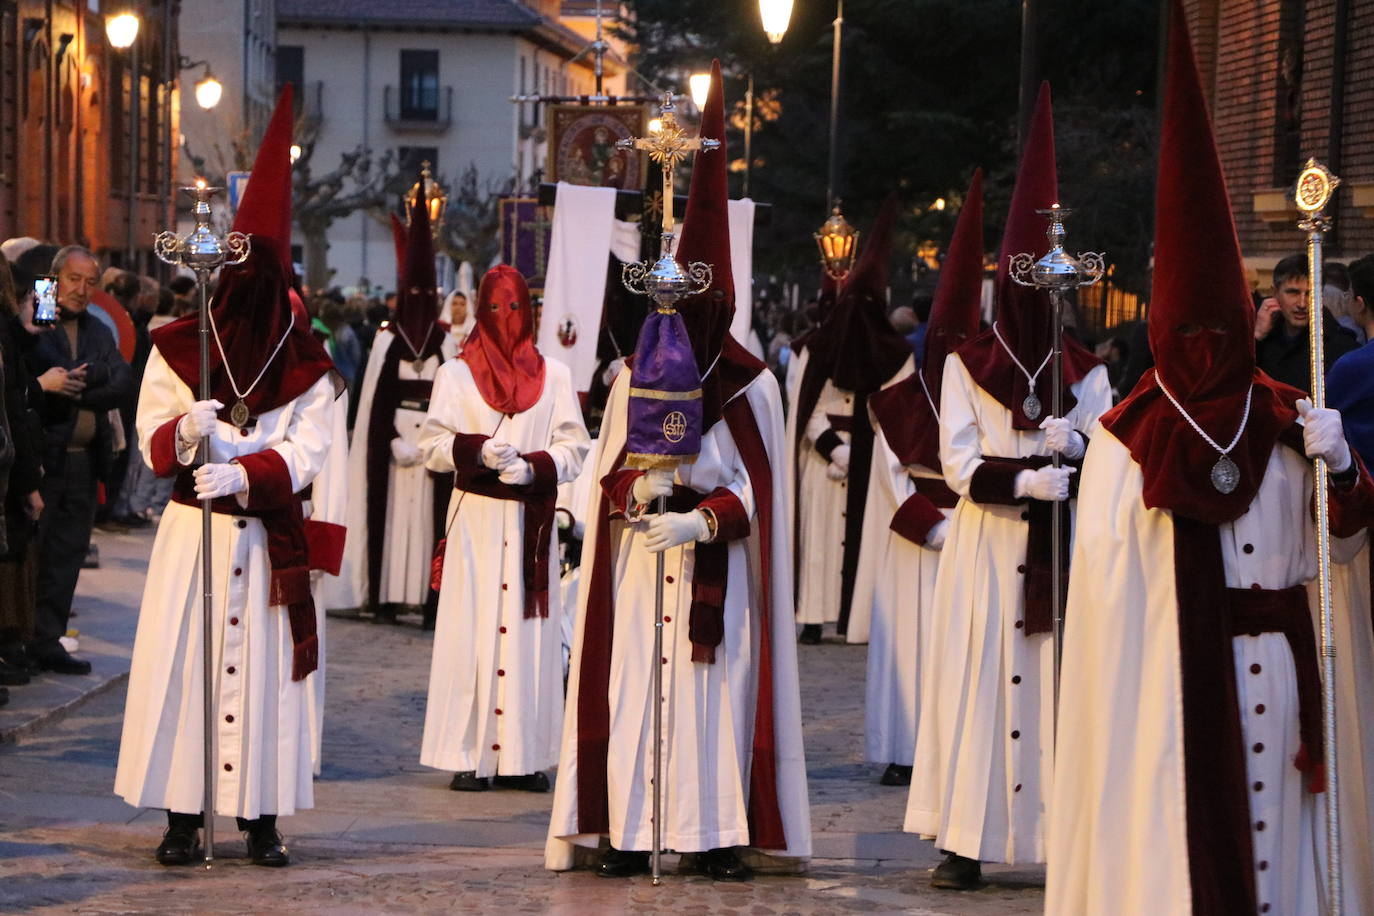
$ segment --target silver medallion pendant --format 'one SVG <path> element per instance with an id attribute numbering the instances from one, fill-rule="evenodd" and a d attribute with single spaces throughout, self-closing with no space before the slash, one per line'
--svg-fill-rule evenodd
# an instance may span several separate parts
<path id="1" fill-rule="evenodd" d="M 1211 480 L 1216 490 L 1224 495 L 1228 495 L 1235 491 L 1240 479 L 1240 470 L 1234 461 L 1224 454 L 1216 463 L 1211 470 Z"/>
<path id="2" fill-rule="evenodd" d="M 237 427 L 244 427 L 250 418 L 250 411 L 244 400 L 240 399 L 232 406 L 230 413 L 230 419 L 232 424 Z"/>
<path id="3" fill-rule="evenodd" d="M 1022 407 L 1024 415 L 1031 421 L 1038 419 L 1042 411 L 1042 406 L 1041 402 L 1036 394 L 1032 392 L 1023 400 Z"/>
<path id="4" fill-rule="evenodd" d="M 417 357 L 412 363 L 412 368 L 416 375 L 422 375 L 426 360 L 425 358 Z"/>

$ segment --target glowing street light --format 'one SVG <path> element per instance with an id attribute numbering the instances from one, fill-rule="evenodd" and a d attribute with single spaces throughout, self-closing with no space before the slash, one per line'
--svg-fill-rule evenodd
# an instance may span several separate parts
<path id="1" fill-rule="evenodd" d="M 789 26 L 793 5 L 793 0 L 759 0 L 759 9 L 763 27 L 770 42 L 775 45 L 781 42 Z"/>
<path id="2" fill-rule="evenodd" d="M 106 29 L 107 39 L 114 48 L 122 50 L 130 48 L 136 41 L 140 26 L 140 19 L 135 13 L 127 11 L 106 18 Z"/>
<path id="3" fill-rule="evenodd" d="M 291 163 L 294 165 L 301 157 L 303 153 L 303 149 L 301 145 L 297 144 L 292 144 L 289 151 Z"/>
<path id="4" fill-rule="evenodd" d="M 691 98 L 698 110 L 703 110 L 710 92 L 711 76 L 709 72 L 693 73 L 689 78 L 689 86 Z"/>
<path id="5" fill-rule="evenodd" d="M 219 80 L 210 72 L 207 64 L 205 74 L 195 83 L 194 92 L 197 103 L 203 110 L 210 110 L 217 106 L 222 97 L 223 87 Z"/>

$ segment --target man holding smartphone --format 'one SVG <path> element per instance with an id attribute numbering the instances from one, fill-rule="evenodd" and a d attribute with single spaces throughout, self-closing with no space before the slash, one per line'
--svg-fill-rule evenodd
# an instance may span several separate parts
<path id="1" fill-rule="evenodd" d="M 41 411 L 45 434 L 44 479 L 41 493 L 45 507 L 39 526 L 39 562 L 35 632 L 27 652 L 43 669 L 63 674 L 87 674 L 91 663 L 72 657 L 58 640 L 66 633 L 75 588 L 89 545 L 97 499 L 97 483 L 112 457 L 112 432 L 107 413 L 123 399 L 131 385 L 130 368 L 121 355 L 110 331 L 87 313 L 91 293 L 98 285 L 100 270 L 95 255 L 81 246 L 66 246 L 55 254 L 50 272 L 57 277 L 58 323 L 41 333 L 27 357 L 31 371 L 37 376 L 56 366 L 67 370 L 61 389 L 45 393 Z"/>

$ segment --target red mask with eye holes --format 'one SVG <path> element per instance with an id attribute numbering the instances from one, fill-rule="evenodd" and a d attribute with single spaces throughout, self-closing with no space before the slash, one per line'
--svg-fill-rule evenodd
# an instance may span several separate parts
<path id="1" fill-rule="evenodd" d="M 545 369 L 544 360 L 534 343 L 534 317 L 528 288 L 522 275 L 508 265 L 498 265 L 484 276 L 478 289 L 474 330 L 465 343 L 461 356 L 467 363 L 484 401 L 494 409 L 507 414 L 520 413 L 532 407 L 542 393 Z"/>
<path id="2" fill-rule="evenodd" d="M 1134 391 L 1102 419 L 1102 426 L 1125 445 L 1142 470 L 1144 504 L 1212 525 L 1235 520 L 1249 510 L 1279 437 L 1297 421 L 1294 403 L 1303 393 L 1274 381 L 1255 367 L 1254 314 L 1224 179 L 1186 27 L 1181 17 L 1172 23 L 1157 185 L 1155 267 L 1149 317 L 1149 340 L 1156 367 L 1142 376 Z M 1235 490 L 1222 494 L 1212 482 L 1210 472 L 1220 457 L 1162 391 L 1160 381 L 1193 421 L 1223 448 L 1230 444 L 1245 418 L 1247 395 L 1252 399 L 1243 434 L 1229 455 L 1240 471 Z"/>

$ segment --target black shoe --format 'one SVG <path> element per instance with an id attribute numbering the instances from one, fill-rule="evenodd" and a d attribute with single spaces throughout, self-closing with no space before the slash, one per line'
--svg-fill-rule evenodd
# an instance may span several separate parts
<path id="1" fill-rule="evenodd" d="M 31 678 L 28 672 L 18 667 L 9 665 L 0 659 L 0 685 L 9 686 L 22 686 L 28 684 Z"/>
<path id="2" fill-rule="evenodd" d="M 81 565 L 81 569 L 94 569 L 100 567 L 100 559 L 98 545 L 91 543 L 88 548 L 86 556 Z"/>
<path id="3" fill-rule="evenodd" d="M 822 626 L 818 624 L 806 624 L 803 627 L 798 640 L 800 644 L 809 645 L 816 645 L 821 643 L 822 639 Z"/>
<path id="4" fill-rule="evenodd" d="M 734 848 L 719 848 L 697 854 L 697 867 L 699 872 L 717 881 L 729 881 L 740 882 L 752 880 L 752 871 L 743 862 Z"/>
<path id="5" fill-rule="evenodd" d="M 153 524 L 151 520 L 143 516 L 130 513 L 132 514 L 116 517 L 113 521 L 127 529 L 133 530 L 150 528 Z"/>
<path id="6" fill-rule="evenodd" d="M 966 858 L 949 852 L 944 861 L 934 869 L 931 881 L 932 888 L 954 890 L 974 890 L 982 884 L 980 864 L 978 860 Z"/>
<path id="7" fill-rule="evenodd" d="M 537 771 L 531 774 L 515 776 L 496 776 L 493 781 L 494 785 L 501 788 L 507 788 L 536 793 L 547 793 L 550 789 L 551 785 L 546 773 Z"/>
<path id="8" fill-rule="evenodd" d="M 623 851 L 609 846 L 602 854 L 595 871 L 598 876 L 608 878 L 619 878 L 648 873 L 650 869 L 650 853 L 638 851 Z"/>
<path id="9" fill-rule="evenodd" d="M 64 649 L 59 648 L 55 651 L 41 656 L 36 659 L 37 663 L 43 671 L 47 671 L 59 674 L 80 675 L 90 674 L 92 669 L 91 663 L 77 658 L 71 655 Z"/>
<path id="10" fill-rule="evenodd" d="M 255 826 L 245 832 L 248 854 L 252 864 L 267 867 L 283 867 L 290 864 L 289 852 L 283 841 L 282 835 L 273 827 L 259 827 Z"/>
<path id="11" fill-rule="evenodd" d="M 880 778 L 880 784 L 886 786 L 909 786 L 911 782 L 913 767 L 900 765 L 893 763 L 888 766 Z"/>
<path id="12" fill-rule="evenodd" d="M 19 670 L 31 676 L 39 674 L 43 669 L 37 662 L 26 650 L 23 645 L 20 644 L 0 652 L 0 663 Z"/>
<path id="13" fill-rule="evenodd" d="M 109 518 L 95 522 L 94 527 L 98 530 L 110 533 L 127 533 L 128 527 L 119 520 L 112 518 Z"/>
<path id="14" fill-rule="evenodd" d="M 168 816 L 169 825 L 155 854 L 158 863 L 165 866 L 182 866 L 190 864 L 202 856 L 197 842 L 199 826 L 202 819 L 199 815 L 181 814 L 169 811 Z"/>
<path id="15" fill-rule="evenodd" d="M 476 777 L 475 771 L 462 771 L 455 774 L 450 784 L 450 789 L 456 791 L 475 792 L 486 791 L 489 787 L 489 780 L 485 777 Z"/>

